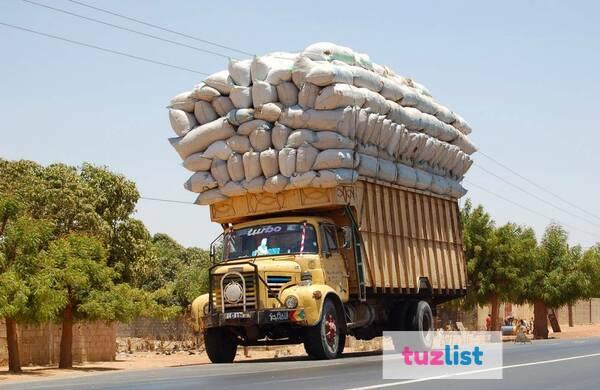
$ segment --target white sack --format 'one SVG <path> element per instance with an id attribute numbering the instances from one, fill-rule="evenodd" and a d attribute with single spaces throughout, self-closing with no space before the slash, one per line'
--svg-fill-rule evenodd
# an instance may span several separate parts
<path id="1" fill-rule="evenodd" d="M 476 152 L 478 150 L 477 149 L 467 136 L 462 133 L 458 133 L 458 137 L 451 143 L 453 144 L 460 148 L 465 153 L 470 155 Z"/>
<path id="2" fill-rule="evenodd" d="M 352 150 L 346 149 L 328 149 L 320 152 L 317 157 L 313 166 L 314 170 L 341 168 L 355 168 L 358 162 L 358 155 L 355 159 L 355 154 Z"/>
<path id="3" fill-rule="evenodd" d="M 319 152 L 316 148 L 307 143 L 306 143 L 298 147 L 296 154 L 296 172 L 301 173 L 307 172 L 311 170 L 315 162 Z"/>
<path id="4" fill-rule="evenodd" d="M 275 102 L 278 100 L 277 91 L 276 87 L 266 82 L 262 81 L 258 81 L 253 84 L 252 91 L 252 97 L 254 108 L 264 104 L 269 103 Z"/>
<path id="5" fill-rule="evenodd" d="M 195 117 L 200 125 L 202 125 L 210 122 L 216 120 L 218 116 L 213 107 L 209 102 L 201 100 L 195 103 L 194 112 Z"/>
<path id="6" fill-rule="evenodd" d="M 294 83 L 290 82 L 284 82 L 277 85 L 276 89 L 278 98 L 281 103 L 285 106 L 292 106 L 298 104 L 298 97 L 299 93 L 298 89 Z"/>
<path id="7" fill-rule="evenodd" d="M 242 182 L 243 187 L 246 189 L 248 193 L 262 193 L 265 182 L 265 178 L 261 176 L 258 176 L 251 180 L 246 180 Z"/>
<path id="8" fill-rule="evenodd" d="M 202 193 L 196 198 L 195 204 L 200 205 L 208 205 L 222 201 L 226 200 L 228 198 L 222 194 L 218 189 L 214 189 Z"/>
<path id="9" fill-rule="evenodd" d="M 234 108 L 233 104 L 230 98 L 226 96 L 221 96 L 214 98 L 211 103 L 214 109 L 217 113 L 220 116 L 224 116 L 230 111 Z"/>
<path id="10" fill-rule="evenodd" d="M 189 156 L 183 161 L 182 165 L 187 169 L 193 172 L 202 171 L 206 171 L 210 170 L 212 160 L 204 157 L 202 153 L 194 153 Z"/>
<path id="11" fill-rule="evenodd" d="M 192 91 L 190 96 L 195 99 L 210 102 L 216 97 L 221 96 L 219 91 L 209 86 L 202 83 L 194 87 Z"/>
<path id="12" fill-rule="evenodd" d="M 246 152 L 243 156 L 243 161 L 245 177 L 248 182 L 255 178 L 262 175 L 262 172 L 260 164 L 260 153 L 256 152 Z"/>
<path id="13" fill-rule="evenodd" d="M 296 162 L 296 149 L 287 147 L 282 149 L 279 153 L 278 157 L 279 163 L 279 167 L 281 174 L 287 177 L 291 177 L 294 172 L 295 172 L 296 168 L 295 166 Z"/>
<path id="14" fill-rule="evenodd" d="M 287 142 L 289 135 L 291 132 L 290 128 L 280 123 L 276 123 L 271 132 L 272 143 L 276 150 L 280 150 L 284 148 Z"/>
<path id="15" fill-rule="evenodd" d="M 388 160 L 382 159 L 378 160 L 379 167 L 377 175 L 377 178 L 387 182 L 394 183 L 397 177 L 397 168 L 394 162 Z"/>
<path id="16" fill-rule="evenodd" d="M 241 60 L 230 59 L 228 69 L 229 75 L 233 81 L 236 85 L 244 87 L 248 87 L 251 83 L 251 69 L 252 59 Z"/>
<path id="17" fill-rule="evenodd" d="M 245 179 L 245 175 L 243 163 L 243 158 L 241 154 L 237 153 L 232 153 L 227 161 L 227 170 L 230 177 L 234 181 L 241 181 Z"/>
<path id="18" fill-rule="evenodd" d="M 235 130 L 227 120 L 223 118 L 219 118 L 219 119 L 197 127 L 182 137 L 173 139 L 170 140 L 173 146 L 182 158 L 184 159 L 193 153 L 204 151 L 211 143 L 229 138 L 235 134 Z"/>
<path id="19" fill-rule="evenodd" d="M 230 179 L 228 171 L 227 162 L 222 160 L 214 159 L 212 162 L 210 173 L 216 181 L 219 186 L 225 185 Z"/>
<path id="20" fill-rule="evenodd" d="M 255 118 L 264 120 L 270 122 L 276 122 L 279 118 L 281 114 L 282 110 L 282 105 L 279 103 L 268 103 L 259 106 L 255 108 Z"/>
<path id="21" fill-rule="evenodd" d="M 419 169 L 415 169 L 416 173 L 416 181 L 415 188 L 419 189 L 420 190 L 428 190 L 431 186 L 433 178 L 432 174 L 423 170 Z"/>
<path id="22" fill-rule="evenodd" d="M 377 177 L 378 168 L 379 166 L 377 158 L 369 155 L 359 154 L 359 162 L 358 171 L 359 175 L 373 178 Z"/>
<path id="23" fill-rule="evenodd" d="M 337 169 L 333 170 L 335 174 L 336 178 L 337 184 L 344 184 L 346 185 L 355 183 L 358 179 L 358 174 L 355 169 L 351 169 L 339 168 L 341 169 Z"/>
<path id="24" fill-rule="evenodd" d="M 227 119 L 232 125 L 239 126 L 244 123 L 250 121 L 254 119 L 254 109 L 243 108 L 243 109 L 234 109 L 230 110 L 227 115 Z"/>
<path id="25" fill-rule="evenodd" d="M 417 174 L 415 170 L 411 167 L 401 164 L 396 164 L 397 168 L 397 172 L 396 183 L 399 185 L 410 188 L 414 188 L 416 186 L 417 178 Z"/>
<path id="26" fill-rule="evenodd" d="M 251 74 L 254 85 L 255 84 L 260 81 L 266 81 L 272 85 L 276 85 L 282 82 L 291 80 L 292 74 L 292 69 L 297 56 L 293 54 L 289 53 L 276 52 L 265 56 L 255 57 L 251 65 Z"/>
<path id="27" fill-rule="evenodd" d="M 272 126 L 269 122 L 260 119 L 256 119 L 244 123 L 238 127 L 237 132 L 239 135 L 243 135 L 248 136 L 254 131 L 258 129 L 270 130 Z"/>
<path id="28" fill-rule="evenodd" d="M 432 181 L 430 189 L 433 192 L 437 194 L 444 195 L 449 193 L 451 189 L 449 180 L 440 176 L 434 175 L 432 177 Z"/>
<path id="29" fill-rule="evenodd" d="M 268 149 L 271 145 L 271 132 L 263 128 L 256 128 L 249 136 L 250 142 L 254 151 L 262 152 Z"/>
<path id="30" fill-rule="evenodd" d="M 218 159 L 226 161 L 229 157 L 231 155 L 232 151 L 225 141 L 220 140 L 213 143 L 203 152 L 203 157 L 211 159 Z"/>
<path id="31" fill-rule="evenodd" d="M 278 174 L 279 170 L 278 157 L 278 152 L 273 149 L 268 149 L 260 153 L 260 163 L 263 174 L 267 179 Z"/>
<path id="32" fill-rule="evenodd" d="M 286 145 L 288 147 L 296 148 L 300 147 L 303 143 L 313 143 L 316 139 L 315 132 L 305 129 L 300 129 L 298 130 L 292 131 L 288 137 Z"/>
<path id="33" fill-rule="evenodd" d="M 192 96 L 192 91 L 186 91 L 188 92 L 183 92 L 173 97 L 170 101 L 168 108 L 176 109 L 191 113 L 194 111 L 194 105 L 197 100 Z"/>
<path id="34" fill-rule="evenodd" d="M 213 177 L 210 172 L 201 171 L 193 174 L 184 184 L 184 188 L 189 191 L 199 193 L 206 191 L 213 188 L 217 188 L 217 181 Z"/>
<path id="35" fill-rule="evenodd" d="M 358 87 L 366 88 L 374 92 L 378 93 L 382 90 L 383 86 L 383 82 L 382 77 L 374 72 L 367 70 L 357 66 L 352 66 L 351 70 L 353 77 L 353 84 Z"/>
<path id="36" fill-rule="evenodd" d="M 278 175 L 268 178 L 265 181 L 264 187 L 264 191 L 271 193 L 277 193 L 283 191 L 289 183 L 289 178 L 279 174 Z"/>
<path id="37" fill-rule="evenodd" d="M 230 92 L 229 97 L 234 107 L 239 108 L 249 108 L 253 106 L 252 97 L 252 87 L 246 87 L 236 86 L 232 88 Z"/>
<path id="38" fill-rule="evenodd" d="M 317 188 L 331 188 L 337 186 L 337 180 L 335 172 L 328 170 L 322 170 L 317 172 L 317 176 L 313 179 L 311 185 Z"/>
<path id="39" fill-rule="evenodd" d="M 353 80 L 353 75 L 349 68 L 344 66 L 338 66 L 328 63 L 316 63 L 305 76 L 305 81 L 320 86 L 326 86 L 334 83 L 347 84 L 352 84 Z"/>
<path id="40" fill-rule="evenodd" d="M 230 138 L 226 140 L 227 145 L 231 148 L 232 151 L 241 155 L 247 152 L 251 149 L 250 141 L 248 137 L 249 136 L 235 135 Z"/>
<path id="41" fill-rule="evenodd" d="M 230 92 L 230 90 L 235 84 L 229 75 L 229 72 L 226 70 L 222 70 L 211 75 L 207 77 L 204 81 L 205 84 L 217 90 L 222 94 L 228 95 Z"/>
<path id="42" fill-rule="evenodd" d="M 181 136 L 185 134 L 195 127 L 198 124 L 194 115 L 184 111 L 183 110 L 169 109 L 169 118 L 171 126 L 175 133 L 179 136 Z"/>
<path id="43" fill-rule="evenodd" d="M 309 83 L 304 83 L 298 94 L 298 104 L 305 110 L 315 107 L 315 102 L 318 95 L 321 89 L 321 88 L 313 84 Z"/>
<path id="44" fill-rule="evenodd" d="M 334 84 L 326 87 L 321 90 L 315 100 L 314 107 L 317 110 L 329 110 L 349 106 L 356 106 L 361 107 L 364 105 L 366 97 L 363 91 L 351 85 L 343 84 Z"/>
<path id="45" fill-rule="evenodd" d="M 219 189 L 222 194 L 228 197 L 232 197 L 245 195 L 248 191 L 243 187 L 241 183 L 236 181 L 229 181 L 228 183 L 223 186 Z"/>
<path id="46" fill-rule="evenodd" d="M 312 181 L 317 175 L 315 171 L 310 171 L 302 173 L 297 173 L 297 172 L 292 175 L 290 179 L 290 183 L 287 188 L 305 188 L 310 186 Z"/>
<path id="47" fill-rule="evenodd" d="M 312 142 L 311 142 L 313 146 L 321 150 L 330 149 L 352 149 L 357 145 L 354 141 L 349 138 L 335 132 L 329 131 L 322 131 L 314 133 L 314 138 Z"/>

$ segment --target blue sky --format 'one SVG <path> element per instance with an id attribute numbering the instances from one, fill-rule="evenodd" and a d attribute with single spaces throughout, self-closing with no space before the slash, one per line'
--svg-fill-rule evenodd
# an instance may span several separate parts
<path id="1" fill-rule="evenodd" d="M 318 40 L 335 42 L 369 54 L 372 59 L 426 85 L 437 100 L 462 114 L 474 128 L 472 138 L 482 151 L 571 202 L 600 217 L 598 170 L 600 165 L 598 111 L 600 104 L 600 24 L 596 22 L 600 9 L 598 2 L 520 1 L 498 3 L 470 1 L 321 2 L 317 1 L 252 3 L 241 1 L 204 2 L 192 1 L 86 1 L 98 6 L 257 54 L 273 51 L 297 51 Z M 189 175 L 166 139 L 172 136 L 165 107 L 170 97 L 202 81 L 202 76 L 80 47 L 0 26 L 0 77 L 2 92 L 0 157 L 11 159 L 27 158 L 45 164 L 59 161 L 77 165 L 84 161 L 106 165 L 136 181 L 143 196 L 193 201 L 195 197 L 181 186 Z M 34 6 L 19 0 L 0 1 L 0 21 L 211 73 L 227 67 L 225 59 L 149 39 Z M 467 176 L 469 181 L 489 190 L 492 194 L 467 184 L 473 202 L 485 204 L 498 223 L 512 221 L 533 226 L 540 234 L 550 219 L 518 207 L 493 195 L 497 194 L 568 225 L 572 242 L 588 246 L 600 240 L 600 219 L 587 215 L 588 223 L 569 214 L 586 215 L 503 170 L 479 154 L 475 154 L 476 163 L 570 212 L 566 213 L 520 191 L 474 166 Z M 198 206 L 140 201 L 137 214 L 153 232 L 165 232 L 185 244 L 206 247 L 221 228 L 209 222 L 208 209 Z M 56 7 L 208 49 L 218 49 L 83 8 L 65 0 L 35 0 Z"/>

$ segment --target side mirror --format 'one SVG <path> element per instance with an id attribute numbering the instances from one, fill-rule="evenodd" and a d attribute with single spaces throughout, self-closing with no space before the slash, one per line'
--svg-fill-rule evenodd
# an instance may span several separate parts
<path id="1" fill-rule="evenodd" d="M 347 226 L 342 227 L 342 228 L 344 240 L 343 243 L 343 249 L 347 249 L 351 248 L 352 242 L 352 231 L 351 227 Z"/>

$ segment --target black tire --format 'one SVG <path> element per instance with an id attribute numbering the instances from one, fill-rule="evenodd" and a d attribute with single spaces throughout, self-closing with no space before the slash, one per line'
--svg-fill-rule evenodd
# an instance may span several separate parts
<path id="1" fill-rule="evenodd" d="M 204 341 L 207 354 L 212 363 L 230 363 L 234 361 L 238 347 L 237 342 L 233 335 L 225 328 L 208 328 L 204 333 Z"/>
<path id="2" fill-rule="evenodd" d="M 306 332 L 304 336 L 304 344 L 305 350 L 310 357 L 316 359 L 333 359 L 337 357 L 343 349 L 341 343 L 345 337 L 341 332 L 340 317 L 335 305 L 332 300 L 326 299 L 323 306 L 321 319 L 317 325 L 306 328 Z"/>
<path id="3" fill-rule="evenodd" d="M 348 336 L 344 333 L 342 333 L 340 334 L 340 338 L 339 345 L 340 345 L 338 350 L 337 357 L 339 357 L 342 355 L 345 348 L 346 340 L 346 336 Z"/>
<path id="4" fill-rule="evenodd" d="M 421 350 L 427 350 L 431 347 L 433 335 L 433 314 L 430 305 L 425 301 L 418 301 L 412 303 L 408 311 L 408 327 L 410 331 L 419 332 L 417 348 L 421 348 Z"/>
<path id="5" fill-rule="evenodd" d="M 395 331 L 402 332 L 410 330 L 408 324 L 410 321 L 409 315 L 410 315 L 411 302 L 406 302 L 397 304 L 392 308 L 389 316 L 389 320 L 388 327 L 391 331 Z M 404 344 L 400 337 L 396 336 L 391 338 L 396 352 L 400 353 L 404 347 Z"/>

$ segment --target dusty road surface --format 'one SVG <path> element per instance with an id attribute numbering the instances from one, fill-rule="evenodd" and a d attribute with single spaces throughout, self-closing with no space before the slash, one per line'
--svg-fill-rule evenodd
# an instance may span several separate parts
<path id="1" fill-rule="evenodd" d="M 582 339 L 537 341 L 532 344 L 518 345 L 506 343 L 504 353 L 504 380 L 392 380 L 384 381 L 381 377 L 381 355 L 369 353 L 352 353 L 333 361 L 311 361 L 305 358 L 287 358 L 258 360 L 220 365 L 195 365 L 144 370 L 99 373 L 71 379 L 60 378 L 17 382 L 0 384 L 0 388 L 13 389 L 192 389 L 206 388 L 227 389 L 293 389 L 297 388 L 318 389 L 355 389 L 359 388 L 376 389 L 380 388 L 419 389 L 483 389 L 487 390 L 498 389 L 600 389 L 600 338 L 586 338 Z"/>

